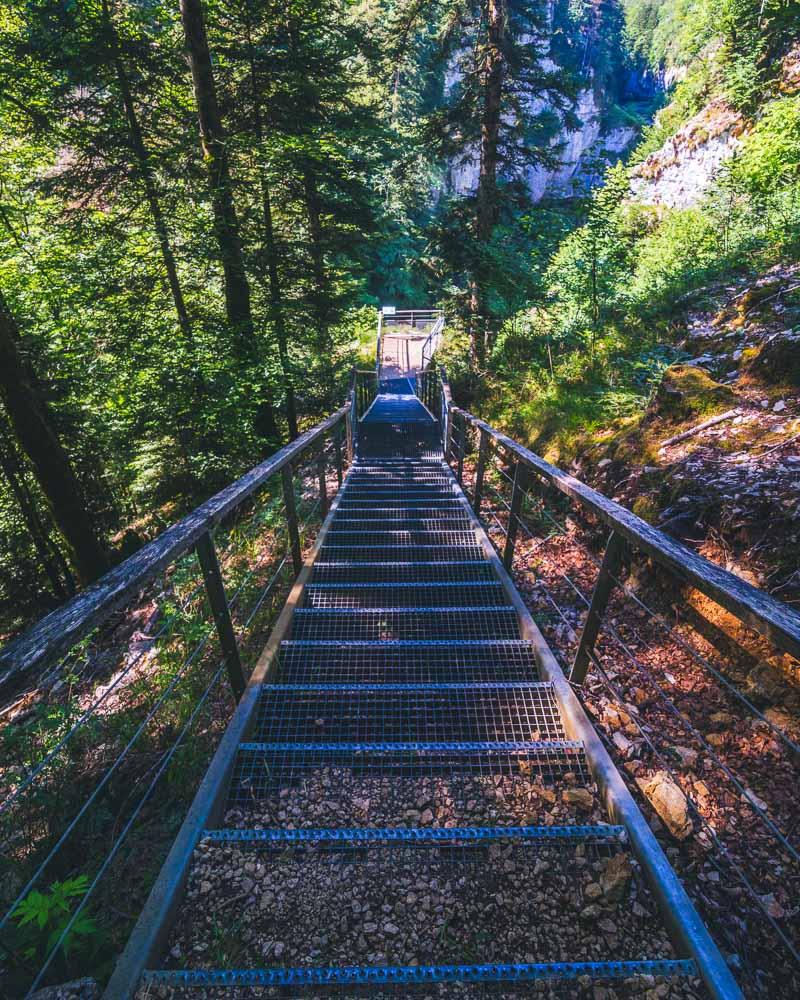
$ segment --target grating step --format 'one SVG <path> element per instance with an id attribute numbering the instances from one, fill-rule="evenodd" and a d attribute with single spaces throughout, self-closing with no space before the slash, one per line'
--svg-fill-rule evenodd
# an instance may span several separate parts
<path id="1" fill-rule="evenodd" d="M 603 817 L 580 743 L 562 740 L 545 742 L 313 743 L 247 743 L 239 746 L 229 787 L 227 822 L 239 826 L 394 826 L 413 826 L 536 825 L 599 822 Z M 581 803 L 561 801 L 564 788 L 582 786 Z"/>
<path id="2" fill-rule="evenodd" d="M 419 476 L 431 476 L 450 479 L 449 469 L 441 463 L 432 462 L 415 464 L 399 462 L 391 465 L 355 465 L 349 472 L 348 479 L 359 477 L 377 479 L 384 477 L 393 477 L 397 478 Z"/>
<path id="3" fill-rule="evenodd" d="M 395 681 L 429 683 L 452 681 L 472 682 L 477 681 L 538 680 L 538 671 L 531 645 L 524 640 L 472 643 L 395 643 L 390 645 L 378 643 L 298 642 L 289 640 L 282 642 L 276 675 L 276 681 L 301 683 L 314 682 L 348 682 L 375 683 Z"/>
<path id="4" fill-rule="evenodd" d="M 326 540 L 320 551 L 322 559 L 337 562 L 352 562 L 359 563 L 370 562 L 389 563 L 408 561 L 411 555 L 422 561 L 435 561 L 440 558 L 444 563 L 460 562 L 476 562 L 484 558 L 483 550 L 477 545 L 445 546 L 434 544 L 419 544 L 415 546 L 383 544 L 355 545 L 350 542 L 341 543 Z"/>
<path id="5" fill-rule="evenodd" d="M 421 487 L 417 484 L 407 487 L 392 485 L 393 486 L 368 487 L 356 485 L 350 486 L 344 489 L 341 495 L 341 500 L 348 502 L 369 502 L 377 506 L 387 501 L 401 502 L 405 504 L 421 504 L 433 501 L 453 500 L 458 499 L 450 488 L 446 486 Z"/>
<path id="6" fill-rule="evenodd" d="M 444 531 L 465 531 L 475 537 L 468 518 L 463 510 L 443 517 L 422 518 L 411 515 L 402 520 L 398 518 L 386 519 L 355 517 L 342 517 L 338 512 L 332 521 L 331 530 L 338 534 L 348 531 L 355 532 L 383 532 L 391 534 L 397 531 L 424 533 Z"/>
<path id="7" fill-rule="evenodd" d="M 345 491 L 361 490 L 376 494 L 392 490 L 396 491 L 401 488 L 407 489 L 411 492 L 423 492 L 440 491 L 454 496 L 454 480 L 449 477 L 438 477 L 434 480 L 419 479 L 415 481 L 407 481 L 399 482 L 393 479 L 383 479 L 371 477 L 364 477 L 360 479 L 351 479 L 349 476 L 344 485 Z"/>
<path id="8" fill-rule="evenodd" d="M 411 547 L 418 545 L 455 546 L 476 544 L 475 534 L 472 529 L 452 530 L 431 529 L 418 531 L 398 529 L 378 531 L 366 528 L 354 530 L 350 529 L 340 530 L 335 533 L 335 541 L 352 545 L 400 545 Z"/>
<path id="9" fill-rule="evenodd" d="M 431 606 L 426 608 L 379 608 L 371 609 L 315 610 L 299 609 L 294 612 L 291 639 L 326 639 L 386 641 L 398 640 L 455 639 L 520 639 L 518 618 L 514 609 L 508 606 L 478 607 L 441 607 Z"/>
<path id="10" fill-rule="evenodd" d="M 352 743 L 389 742 L 434 742 L 539 741 L 563 739 L 564 733 L 550 684 L 540 682 L 489 682 L 468 684 L 447 682 L 440 684 L 353 684 L 265 685 L 260 697 L 254 741 L 324 743 L 341 740 Z"/>
<path id="11" fill-rule="evenodd" d="M 359 515 L 373 515 L 381 517 L 391 517 L 396 514 L 404 515 L 408 512 L 421 513 L 425 516 L 425 512 L 437 513 L 463 510 L 463 505 L 457 497 L 450 497 L 414 503 L 396 500 L 392 501 L 348 500 L 343 496 L 338 505 L 338 511 L 347 512 L 350 516 Z"/>
<path id="12" fill-rule="evenodd" d="M 247 742 L 239 745 L 230 791 L 230 802 L 247 804 L 280 788 L 316 776 L 322 787 L 335 782 L 340 803 L 346 803 L 345 786 L 349 779 L 379 776 L 382 780 L 382 791 L 388 797 L 403 794 L 402 780 L 442 777 L 453 783 L 459 777 L 476 777 L 496 782 L 499 777 L 522 777 L 527 784 L 539 783 L 553 785 L 568 773 L 587 783 L 589 778 L 582 744 L 575 741 L 482 741 L 470 742 L 290 743 Z M 386 778 L 398 782 L 396 789 L 386 783 Z M 450 785 L 454 796 L 457 787 Z"/>
<path id="13" fill-rule="evenodd" d="M 452 480 L 448 477 L 441 476 L 433 477 L 397 477 L 393 476 L 381 477 L 366 476 L 348 479 L 346 490 L 361 489 L 377 490 L 391 488 L 396 490 L 401 489 L 436 489 L 452 491 Z"/>
<path id="14" fill-rule="evenodd" d="M 416 461 L 404 457 L 384 460 L 368 457 L 368 462 L 363 459 L 357 460 L 350 470 L 350 475 L 361 474 L 401 474 L 422 473 L 445 474 L 449 473 L 449 467 L 440 458 Z"/>
<path id="15" fill-rule="evenodd" d="M 334 525 L 338 528 L 345 526 L 370 530 L 389 530 L 427 527 L 434 526 L 443 529 L 468 527 L 471 522 L 464 508 L 459 505 L 458 507 L 426 507 L 391 510 L 381 506 L 371 506 L 363 508 L 339 507 L 334 518 Z"/>
<path id="16" fill-rule="evenodd" d="M 424 481 L 431 480 L 452 483 L 453 478 L 449 468 L 439 464 L 431 464 L 423 468 L 401 467 L 363 470 L 357 467 L 350 471 L 347 476 L 347 482 L 360 481 L 379 484 L 383 481 L 392 481 L 397 482 L 415 480 Z"/>
<path id="17" fill-rule="evenodd" d="M 414 580 L 404 584 L 393 582 L 386 583 L 308 584 L 304 592 L 304 606 L 317 609 L 350 609 L 386 607 L 388 603 L 393 607 L 415 607 L 420 604 L 443 606 L 482 606 L 502 604 L 505 598 L 502 586 L 499 582 L 474 581 L 455 584 L 446 582 L 429 582 L 422 580 Z"/>
<path id="18" fill-rule="evenodd" d="M 365 583 L 386 582 L 403 584 L 412 581 L 439 582 L 494 581 L 496 578 L 491 566 L 486 560 L 445 562 L 441 561 L 408 561 L 360 563 L 349 561 L 324 561 L 324 555 L 313 564 L 312 583 Z"/>

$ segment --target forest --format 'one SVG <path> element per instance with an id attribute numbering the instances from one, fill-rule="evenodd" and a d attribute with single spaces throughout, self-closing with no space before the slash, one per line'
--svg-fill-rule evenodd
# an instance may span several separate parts
<path id="1" fill-rule="evenodd" d="M 798 6 L 793 0 L 579 0 L 486 2 L 297 0 L 291 3 L 129 2 L 125 0 L 5 0 L 0 11 L 0 459 L 0 631 L 10 636 L 132 552 L 155 533 L 342 402 L 353 362 L 370 358 L 377 305 L 443 305 L 449 317 L 445 360 L 461 397 L 533 441 L 556 420 L 570 451 L 571 436 L 637 411 L 681 352 L 673 332 L 692 292 L 797 259 L 800 212 L 800 108 L 796 67 L 786 61 L 797 38 Z M 655 207 L 636 197 L 636 169 L 710 102 L 737 116 L 738 150 L 692 205 Z M 554 175 L 571 138 L 583 130 L 578 97 L 590 93 L 599 109 L 600 131 L 624 127 L 626 148 L 584 165 L 569 190 L 539 190 L 531 178 Z"/>
<path id="2" fill-rule="evenodd" d="M 797 778 L 800 732 L 800 0 L 78 0 L 0 0 L 0 901 L 0 995 L 95 1000 L 110 979 L 153 886 L 216 772 L 215 809 L 223 809 L 222 751 L 232 805 L 209 843 L 204 818 L 182 855 L 188 891 L 163 960 L 175 973 L 199 957 L 222 970 L 297 962 L 289 929 L 320 958 L 328 944 L 352 934 L 346 962 L 485 955 L 473 932 L 474 898 L 451 920 L 450 874 L 426 887 L 431 935 L 412 949 L 399 925 L 417 915 L 417 883 L 403 883 L 399 909 L 340 911 L 342 885 L 317 874 L 295 909 L 256 857 L 225 839 L 245 835 L 290 866 L 303 854 L 302 827 L 405 827 L 472 830 L 506 821 L 525 836 L 557 826 L 568 844 L 592 830 L 591 865 L 576 846 L 567 899 L 557 863 L 524 864 L 535 891 L 513 887 L 510 907 L 487 877 L 487 906 L 514 958 L 534 962 L 519 934 L 545 929 L 532 953 L 563 961 L 588 940 L 588 955 L 673 955 L 671 942 L 647 931 L 653 913 L 637 861 L 607 859 L 608 792 L 579 754 L 594 739 L 642 827 L 712 933 L 722 969 L 753 997 L 798 995 Z M 382 308 L 442 310 L 445 332 L 415 397 L 394 404 L 445 415 L 405 466 L 360 470 L 351 425 L 373 401 L 377 324 Z M 515 767 L 467 776 L 464 800 L 430 784 L 380 783 L 358 768 L 329 769 L 318 743 L 337 755 L 355 739 L 474 737 L 482 725 Z M 585 985 L 587 998 L 698 996 L 690 982 L 671 993 L 650 973 L 640 992 Z M 548 654 L 542 661 L 494 569 L 497 550 Z M 544 883 L 558 901 L 546 919 L 517 920 Z M 552 788 L 514 748 L 553 753 Z M 565 696 L 585 721 L 581 745 L 561 723 Z M 354 367 L 373 380 L 346 410 Z M 315 571 L 317 588 L 293 611 L 291 595 Z M 399 537 L 416 540 L 432 561 L 408 560 Z M 290 748 L 289 779 L 267 756 Z M 473 513 L 485 523 L 485 548 L 477 548 Z M 424 503 L 403 508 L 409 483 Z M 313 544 L 330 550 L 311 570 Z"/>

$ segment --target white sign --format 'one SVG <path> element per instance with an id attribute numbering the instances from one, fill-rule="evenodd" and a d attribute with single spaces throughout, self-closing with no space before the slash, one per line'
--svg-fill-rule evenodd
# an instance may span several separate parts
<path id="1" fill-rule="evenodd" d="M 383 306 L 381 310 L 382 314 L 387 316 L 391 315 L 395 315 L 396 311 L 396 307 L 392 306 Z"/>

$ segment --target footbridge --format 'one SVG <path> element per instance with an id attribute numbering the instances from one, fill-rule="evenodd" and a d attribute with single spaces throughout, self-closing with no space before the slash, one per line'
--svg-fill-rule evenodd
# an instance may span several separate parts
<path id="1" fill-rule="evenodd" d="M 107 985 L 105 997 L 394 996 L 632 996 L 737 998 L 740 987 L 580 702 L 578 688 L 592 662 L 620 548 L 641 550 L 733 613 L 761 636 L 794 654 L 800 649 L 800 620 L 790 609 L 701 558 L 454 405 L 434 348 L 444 320 L 432 311 L 409 316 L 381 317 L 376 372 L 355 373 L 348 405 L 143 549 L 94 589 L 0 652 L 6 678 L 50 664 L 184 553 L 198 558 L 220 656 L 216 676 L 235 693 L 235 708 Z M 585 507 L 612 530 L 568 677 L 511 577 L 525 493 L 535 479 Z M 271 480 L 280 484 L 287 535 L 288 596 L 248 677 L 244 632 L 212 533 Z M 502 540 L 484 522 L 492 449 L 500 449 L 510 488 Z M 313 540 L 303 533 L 300 506 L 317 489 L 321 525 Z M 188 729 L 178 734 L 178 747 L 191 743 Z"/>

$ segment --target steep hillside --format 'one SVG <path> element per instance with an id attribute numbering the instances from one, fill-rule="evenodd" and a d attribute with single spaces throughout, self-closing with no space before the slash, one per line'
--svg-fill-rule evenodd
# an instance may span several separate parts
<path id="1" fill-rule="evenodd" d="M 737 2 L 645 5 L 629 0 L 626 11 L 629 44 L 670 89 L 670 98 L 629 158 L 629 166 L 613 168 L 587 204 L 585 223 L 564 237 L 536 266 L 541 277 L 539 300 L 505 327 L 483 381 L 460 369 L 458 344 L 453 344 L 450 361 L 459 387 L 486 416 L 680 538 L 788 600 L 798 597 L 800 422 L 800 55 L 797 6 Z"/>

